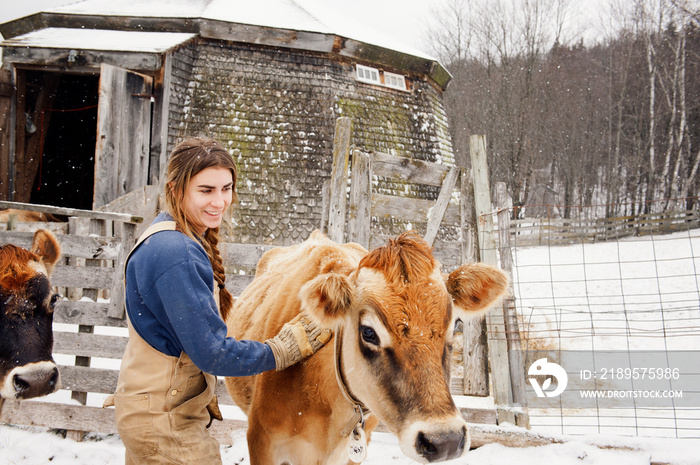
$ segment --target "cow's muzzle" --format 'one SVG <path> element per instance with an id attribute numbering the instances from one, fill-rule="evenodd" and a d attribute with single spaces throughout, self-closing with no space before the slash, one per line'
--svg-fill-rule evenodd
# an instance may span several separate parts
<path id="1" fill-rule="evenodd" d="M 5 385 L 0 392 L 1 396 L 5 398 L 26 399 L 44 396 L 55 392 L 60 386 L 60 377 L 58 368 L 53 362 L 45 361 L 14 368 L 9 374 L 6 379 Z"/>
<path id="2" fill-rule="evenodd" d="M 421 431 L 417 435 L 415 447 L 417 454 L 429 462 L 435 462 L 454 459 L 460 457 L 464 452 L 468 438 L 467 427 L 463 427 L 459 430 L 451 430 L 434 433 L 426 433 Z"/>
<path id="3" fill-rule="evenodd" d="M 404 454 L 416 461 L 424 463 L 429 463 L 455 459 L 463 455 L 470 447 L 470 439 L 466 423 L 460 415 L 455 415 L 455 417 L 436 421 L 427 420 L 415 422 L 399 433 L 399 440 L 401 448 Z"/>

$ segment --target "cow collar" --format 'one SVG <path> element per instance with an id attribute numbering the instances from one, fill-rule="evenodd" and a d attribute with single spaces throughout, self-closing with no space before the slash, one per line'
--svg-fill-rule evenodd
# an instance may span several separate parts
<path id="1" fill-rule="evenodd" d="M 369 415 L 369 411 L 365 405 L 349 391 L 342 369 L 341 353 L 342 349 L 342 344 L 343 328 L 340 324 L 335 331 L 334 346 L 335 371 L 337 382 L 343 395 L 353 407 L 353 415 L 346 425 L 341 431 L 341 437 L 348 437 L 358 426 L 364 430 L 365 415 Z"/>

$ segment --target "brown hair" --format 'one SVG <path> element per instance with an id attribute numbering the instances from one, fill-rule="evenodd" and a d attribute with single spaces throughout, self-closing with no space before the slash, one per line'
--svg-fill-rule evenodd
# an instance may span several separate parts
<path id="1" fill-rule="evenodd" d="M 222 316 L 225 321 L 231 309 L 233 300 L 231 294 L 225 287 L 225 271 L 220 253 L 218 249 L 219 235 L 219 228 L 207 229 L 202 239 L 198 238 L 193 232 L 184 210 L 183 201 L 184 195 L 191 178 L 207 168 L 214 167 L 228 168 L 232 174 L 233 184 L 232 188 L 233 194 L 232 204 L 237 200 L 236 192 L 237 170 L 233 159 L 223 146 L 213 139 L 201 137 L 196 137 L 183 140 L 173 150 L 169 159 L 166 173 L 165 194 L 166 208 L 175 221 L 179 230 L 194 239 L 201 241 L 210 259 L 215 279 L 219 287 L 220 311 Z"/>

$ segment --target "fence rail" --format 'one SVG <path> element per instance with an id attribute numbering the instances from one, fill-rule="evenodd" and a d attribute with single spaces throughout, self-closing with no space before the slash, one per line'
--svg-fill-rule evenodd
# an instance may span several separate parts
<path id="1" fill-rule="evenodd" d="M 575 243 L 594 243 L 620 239 L 625 237 L 642 236 L 657 234 L 666 234 L 700 227 L 700 212 L 693 210 L 686 210 L 595 219 L 532 218 L 511 220 L 510 227 L 510 237 L 511 243 L 519 247 L 542 245 L 563 245 Z"/>

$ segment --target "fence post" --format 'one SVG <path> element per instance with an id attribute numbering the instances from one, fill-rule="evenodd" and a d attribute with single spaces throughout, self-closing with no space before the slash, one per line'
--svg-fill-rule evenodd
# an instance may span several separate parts
<path id="1" fill-rule="evenodd" d="M 438 198 L 428 215 L 428 222 L 424 239 L 432 246 L 439 230 L 439 228 L 452 196 L 459 172 L 459 168 L 451 167 L 444 178 Z"/>
<path id="2" fill-rule="evenodd" d="M 136 224 L 132 223 L 119 221 L 114 223 L 114 235 L 120 239 L 120 247 L 117 259 L 114 264 L 114 279 L 110 295 L 110 301 L 108 309 L 109 318 L 124 319 L 125 315 L 124 298 L 124 266 L 126 259 L 132 248 L 135 242 Z"/>
<path id="3" fill-rule="evenodd" d="M 523 409 L 523 413 L 515 415 L 516 425 L 529 428 L 529 416 L 527 412 L 527 407 L 524 364 L 522 356 L 519 327 L 515 310 L 515 299 L 513 291 L 512 279 L 511 279 L 507 298 L 503 301 L 503 309 L 505 320 L 505 324 L 513 403 Z M 513 267 L 513 259 L 510 244 L 510 212 L 512 205 L 512 201 L 507 193 L 507 188 L 505 182 L 497 182 L 496 187 L 496 203 L 498 211 L 498 244 L 501 263 L 501 268 L 512 277 Z"/>
<path id="4" fill-rule="evenodd" d="M 368 249 L 370 240 L 371 220 L 371 156 L 356 149 L 353 151 L 352 174 L 352 178 L 350 196 L 350 203 L 348 207 L 349 216 L 348 221 L 348 236 L 347 240 L 350 242 L 356 242 Z"/>
<path id="5" fill-rule="evenodd" d="M 92 219 L 76 217 L 69 217 L 69 234 L 80 236 L 88 236 L 90 232 Z M 88 289 L 71 287 L 66 289 L 66 294 L 70 300 L 81 300 L 81 299 Z M 82 405 L 86 405 L 87 401 L 87 392 L 75 390 L 71 392 L 71 399 L 76 401 Z M 85 431 L 75 430 L 68 430 L 65 435 L 79 443 L 85 436 Z M 91 358 L 86 356 L 76 356 L 74 365 L 77 367 L 89 367 L 91 362 Z M 88 260 L 83 258 L 73 258 L 67 259 L 70 266 L 87 266 Z M 83 333 L 90 334 L 94 332 L 94 326 L 88 325 L 78 325 L 78 332 Z"/>
<path id="6" fill-rule="evenodd" d="M 463 340 L 463 359 L 464 373 L 470 375 L 463 378 L 462 392 L 466 395 L 483 396 L 489 396 L 488 352 L 487 354 L 486 332 L 487 333 L 485 318 L 478 319 L 469 319 L 463 322 L 462 336 Z M 477 223 L 474 206 L 474 192 L 471 171 L 462 167 L 460 177 L 461 181 L 460 186 L 461 252 L 461 263 L 471 263 L 479 261 L 479 255 L 477 231 Z"/>
<path id="7" fill-rule="evenodd" d="M 498 260 L 496 248 L 486 153 L 486 145 L 485 136 L 473 134 L 470 138 L 470 151 L 475 203 L 479 236 L 479 241 L 481 260 L 485 263 L 498 266 Z M 502 308 L 496 308 L 487 313 L 489 359 L 490 363 L 494 401 L 496 405 L 499 425 L 508 422 L 515 425 L 515 417 L 513 411 L 509 408 L 512 402 L 506 333 L 504 313 Z"/>
<path id="8" fill-rule="evenodd" d="M 328 218 L 328 235 L 331 240 L 340 243 L 344 242 L 344 238 L 346 214 L 347 175 L 348 169 L 351 133 L 351 119 L 347 117 L 342 117 L 337 119 L 335 129 L 333 152 L 333 166 L 331 176 L 329 213 Z"/>

